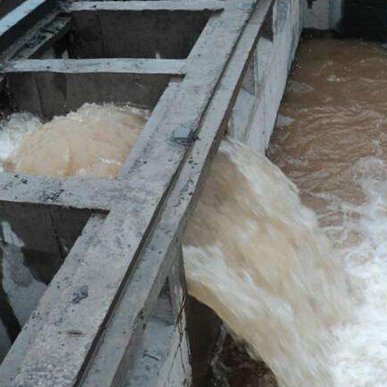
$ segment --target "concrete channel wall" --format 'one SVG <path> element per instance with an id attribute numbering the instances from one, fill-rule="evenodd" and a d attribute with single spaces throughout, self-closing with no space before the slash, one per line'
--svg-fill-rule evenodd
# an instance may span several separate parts
<path id="1" fill-rule="evenodd" d="M 287 80 L 288 73 L 292 64 L 302 30 L 304 2 L 297 0 L 280 0 L 276 4 L 273 14 L 274 20 L 275 32 L 273 36 L 264 35 L 260 37 L 250 66 L 234 108 L 234 112 L 231 122 L 231 132 L 234 137 L 259 152 L 264 153 L 269 143 Z"/>
<path id="2" fill-rule="evenodd" d="M 61 179 L 0 173 L 0 200 L 2 284 L 21 326 L 31 317 L 0 368 L 0 386 L 106 386 L 147 387 L 204 386 L 212 346 L 217 335 L 217 319 L 207 308 L 188 297 L 185 290 L 181 241 L 184 225 L 197 200 L 211 159 L 227 127 L 230 134 L 259 152 L 264 152 L 269 142 L 290 68 L 302 29 L 307 5 L 306 0 L 219 1 L 215 0 L 123 2 L 77 2 L 58 11 L 51 0 L 26 1 L 24 7 L 40 15 L 44 9 L 46 20 L 24 22 L 25 10 L 8 19 L 7 26 L 14 20 L 23 20 L 23 26 L 0 29 L 4 37 L 0 52 L 5 64 L 0 70 L 0 82 L 16 106 L 47 118 L 75 109 L 85 102 L 103 102 L 101 95 L 109 95 L 109 102 L 128 102 L 154 109 L 148 124 L 117 179 Z M 117 36 L 115 28 L 128 16 L 134 22 L 142 9 L 148 27 L 161 25 L 168 38 L 176 37 L 177 51 L 170 51 L 162 42 L 148 52 L 146 43 L 153 42 L 153 37 L 143 32 L 143 45 L 125 47 L 125 41 L 134 37 Z M 200 141 L 192 143 L 185 127 L 200 128 Z M 68 34 L 75 32 L 77 46 L 69 46 Z M 44 56 L 49 49 L 59 57 L 54 61 Z M 64 49 L 75 57 L 61 60 Z M 113 44 L 107 52 L 102 36 Z M 164 59 L 153 59 L 160 49 Z M 169 20 L 167 24 L 160 24 L 160 17 Z M 39 28 L 49 25 L 42 36 Z M 193 32 L 190 36 L 187 27 L 191 22 Z M 113 266 L 106 262 L 106 257 L 115 262 Z M 31 43 L 23 36 L 31 33 Z M 163 168 L 157 171 L 154 166 L 161 163 Z"/>

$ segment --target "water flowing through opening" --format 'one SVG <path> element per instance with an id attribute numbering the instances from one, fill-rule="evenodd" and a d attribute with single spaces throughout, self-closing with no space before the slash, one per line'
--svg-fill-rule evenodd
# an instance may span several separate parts
<path id="1" fill-rule="evenodd" d="M 387 286 L 383 280 L 386 269 L 387 211 L 384 148 L 387 138 L 382 131 L 386 123 L 383 80 L 379 79 L 384 71 L 387 54 L 377 44 L 323 39 L 306 41 L 302 43 L 281 111 L 280 124 L 274 135 L 269 153 L 270 158 L 284 173 L 265 157 L 228 138 L 223 141 L 196 212 L 186 231 L 184 253 L 189 292 L 216 311 L 235 338 L 245 343 L 251 356 L 262 359 L 273 370 L 280 386 L 344 386 L 385 385 L 387 349 Z M 114 177 L 146 121 L 147 113 L 127 108 L 85 105 L 80 110 L 41 126 L 37 120 L 20 114 L 1 124 L 0 143 L 7 147 L 2 154 L 3 168 L 18 172 L 64 176 L 74 175 Z"/>

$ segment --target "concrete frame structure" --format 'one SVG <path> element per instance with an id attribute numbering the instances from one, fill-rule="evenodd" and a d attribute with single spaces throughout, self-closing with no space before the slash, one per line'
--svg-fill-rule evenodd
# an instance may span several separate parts
<path id="1" fill-rule="evenodd" d="M 304 5 L 302 0 L 244 0 L 80 1 L 68 4 L 52 0 L 28 0 L 0 21 L 1 90 L 9 108 L 27 110 L 48 119 L 75 109 L 87 102 L 129 103 L 153 109 L 151 117 L 116 179 L 54 178 L 0 173 L 0 222 L 9 226 L 20 241 L 19 248 L 41 254 L 54 263 L 51 283 L 0 368 L 0 385 L 13 387 L 128 386 L 180 386 L 203 385 L 191 370 L 194 343 L 189 344 L 186 320 L 187 295 L 185 290 L 181 241 L 185 226 L 198 200 L 214 155 L 232 117 L 231 134 L 263 152 L 268 143 L 291 64 L 301 31 Z M 164 39 L 156 42 L 150 31 L 154 29 L 164 32 Z M 54 52 L 56 59 L 42 59 L 47 52 Z M 135 30 L 124 29 L 140 18 Z M 73 59 L 62 59 L 65 51 Z M 142 24 L 153 28 L 140 30 Z"/>

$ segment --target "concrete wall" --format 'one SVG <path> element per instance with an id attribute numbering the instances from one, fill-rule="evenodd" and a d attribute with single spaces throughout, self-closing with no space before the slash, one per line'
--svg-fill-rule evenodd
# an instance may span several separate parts
<path id="1" fill-rule="evenodd" d="M 337 25 L 341 18 L 341 13 L 343 0 L 313 0 L 312 2 L 308 2 L 308 0 L 304 0 L 304 28 L 311 28 L 315 29 L 324 30 L 334 29 Z"/>
<path id="2" fill-rule="evenodd" d="M 302 29 L 303 11 L 305 5 L 303 0 L 279 0 L 273 10 L 273 38 L 266 36 L 261 36 L 258 42 L 251 65 L 245 77 L 243 86 L 237 100 L 229 126 L 231 135 L 237 139 L 247 144 L 254 150 L 264 153 L 268 145 L 275 123 L 277 114 L 287 81 L 288 72 L 291 66 L 299 40 Z"/>

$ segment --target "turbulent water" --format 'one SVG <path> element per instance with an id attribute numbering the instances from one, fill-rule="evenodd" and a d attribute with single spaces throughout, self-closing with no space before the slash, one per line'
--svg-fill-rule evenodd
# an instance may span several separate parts
<path id="1" fill-rule="evenodd" d="M 109 105 L 103 107 L 92 104 L 86 104 L 76 112 L 72 112 L 66 116 L 56 117 L 51 121 L 37 127 L 34 120 L 36 130 L 30 131 L 21 141 L 16 137 L 18 144 L 17 149 L 13 149 L 5 163 L 7 169 L 23 173 L 53 176 L 73 176 L 71 175 L 102 177 L 114 177 L 118 172 L 120 167 L 130 151 L 141 130 L 146 123 L 149 113 L 145 111 L 131 107 L 120 107 Z M 13 128 L 7 124 L 4 133 L 12 133 Z M 21 118 L 19 115 L 14 115 L 9 123 Z"/>
<path id="2" fill-rule="evenodd" d="M 223 142 L 197 210 L 187 229 L 184 252 L 189 290 L 194 296 L 214 309 L 236 337 L 247 343 L 251 354 L 264 360 L 271 368 L 282 386 L 324 386 L 332 384 L 329 364 L 331 352 L 335 350 L 335 342 L 330 330 L 346 318 L 350 298 L 347 278 L 340 261 L 336 259 L 328 241 L 319 229 L 315 215 L 300 203 L 297 188 L 267 159 L 254 153 L 235 141 L 228 140 Z"/>
<path id="3" fill-rule="evenodd" d="M 266 158 L 229 139 L 224 140 L 215 161 L 200 202 L 186 232 L 184 252 L 189 292 L 214 309 L 237 340 L 247 344 L 249 353 L 255 358 L 261 358 L 273 370 L 280 386 L 311 387 L 387 386 L 387 224 L 387 173 L 384 149 L 387 145 L 385 87 L 383 76 L 386 67 L 387 55 L 381 47 L 368 43 L 323 39 L 304 41 L 301 45 L 269 153 L 270 157 L 294 183 Z M 147 118 L 147 114 L 128 108 L 86 105 L 77 112 L 44 125 L 23 138 L 17 134 L 4 166 L 16 171 L 64 176 L 75 174 L 112 177 L 116 174 Z M 271 386 L 275 383 L 272 378 L 266 383 L 246 363 L 235 361 L 236 381 L 226 380 L 222 386 Z M 246 384 L 242 376 L 249 372 L 255 375 Z M 318 216 L 301 204 L 296 185 L 300 190 L 302 203 L 316 211 Z M 3 138 L 9 139 L 8 126 L 3 124 Z M 59 151 L 64 156 L 54 160 Z M 241 356 L 235 350 L 231 356 Z"/>
<path id="4" fill-rule="evenodd" d="M 387 153 L 387 77 L 387 51 L 381 45 L 353 40 L 314 39 L 304 41 L 300 47 L 288 90 L 281 111 L 283 125 L 274 132 L 269 157 L 299 186 L 303 203 L 316 211 L 321 225 L 334 244 L 354 282 L 361 291 L 362 299 L 355 309 L 355 316 L 351 322 L 335 330 L 335 336 L 339 343 L 339 350 L 332 355 L 335 365 L 333 369 L 335 386 L 387 386 Z"/>
<path id="5" fill-rule="evenodd" d="M 319 229 L 315 215 L 301 204 L 296 186 L 264 156 L 258 155 L 235 141 L 226 138 L 221 146 L 197 210 L 186 231 L 184 253 L 188 287 L 191 294 L 214 309 L 234 335 L 247 344 L 254 358 L 262 358 L 272 369 L 283 386 L 296 386 L 303 384 L 324 386 L 331 377 L 327 364 L 335 343 L 329 330 L 347 316 L 349 295 L 346 275 L 325 237 Z M 79 111 L 57 118 L 26 135 L 17 149 L 6 162 L 6 166 L 17 172 L 63 176 L 78 174 L 113 177 L 133 144 L 145 119 L 145 115 L 130 108 L 118 108 L 111 106 L 84 105 Z"/>

